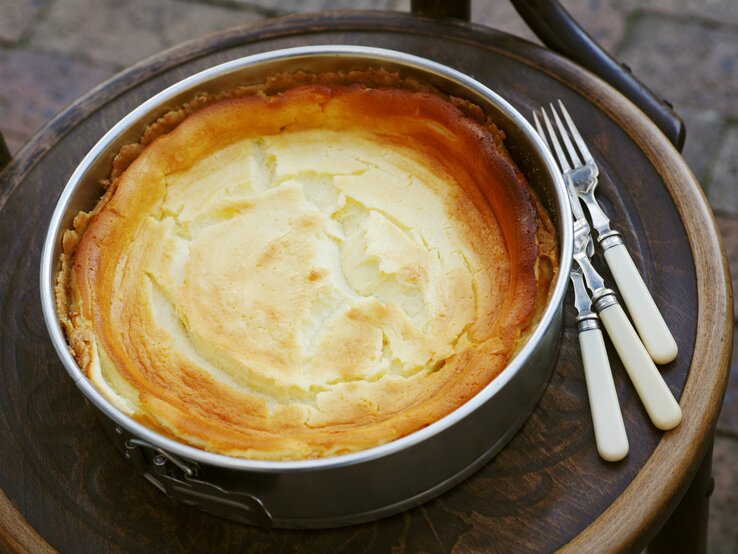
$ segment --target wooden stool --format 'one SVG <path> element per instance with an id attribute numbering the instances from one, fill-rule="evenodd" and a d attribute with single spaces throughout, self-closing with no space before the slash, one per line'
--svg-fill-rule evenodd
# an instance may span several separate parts
<path id="1" fill-rule="evenodd" d="M 732 313 L 727 266 L 715 222 L 696 181 L 677 151 L 645 116 L 613 88 L 557 54 L 508 35 L 468 22 L 432 19 L 410 14 L 371 12 L 340 12 L 288 17 L 242 26 L 179 46 L 126 70 L 72 105 L 41 130 L 0 172 L 0 239 L 4 261 L 0 270 L 2 385 L 0 395 L 0 544 L 9 549 L 84 551 L 350 551 L 363 552 L 416 551 L 541 552 L 564 548 L 593 552 L 640 549 L 650 542 L 677 506 L 709 450 L 727 379 L 732 337 Z M 565 329 L 553 377 L 537 408 L 508 446 L 480 471 L 451 491 L 411 511 L 366 525 L 319 531 L 269 531 L 228 522 L 172 502 L 135 473 L 114 450 L 53 351 L 41 315 L 38 287 L 39 256 L 48 221 L 64 184 L 82 157 L 117 120 L 161 89 L 204 68 L 245 55 L 290 46 L 343 43 L 390 48 L 429 58 L 470 74 L 506 98 L 524 114 L 559 97 L 566 103 L 600 165 L 602 200 L 625 239 L 679 344 L 678 360 L 661 368 L 685 415 L 678 429 L 664 434 L 653 428 L 613 349 L 608 350 L 632 451 L 622 463 L 604 463 L 596 453 L 570 295 L 567 300 Z M 601 259 L 597 266 L 612 281 Z"/>

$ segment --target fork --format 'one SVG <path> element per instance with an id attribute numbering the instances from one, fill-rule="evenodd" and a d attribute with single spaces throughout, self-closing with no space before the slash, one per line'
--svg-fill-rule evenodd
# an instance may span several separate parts
<path id="1" fill-rule="evenodd" d="M 570 166 L 564 154 L 558 156 L 563 171 L 568 174 L 572 181 L 579 197 L 584 203 L 588 210 L 606 261 L 631 316 L 640 337 L 653 361 L 660 364 L 669 363 L 677 357 L 678 347 L 661 314 L 632 259 L 618 231 L 611 229 L 609 219 L 600 206 L 595 197 L 595 190 L 597 186 L 599 170 L 586 144 L 563 103 L 559 100 L 559 107 L 565 121 L 565 126 L 552 103 L 550 109 L 572 165 Z M 574 139 L 576 146 L 571 142 L 569 135 Z"/>
<path id="2" fill-rule="evenodd" d="M 570 276 L 574 290 L 575 306 L 577 310 L 577 325 L 579 342 L 589 399 L 597 450 L 601 458 L 612 462 L 622 460 L 629 452 L 629 444 L 602 334 L 598 315 L 592 311 L 592 303 L 585 286 L 581 269 L 572 269 Z"/>
<path id="3" fill-rule="evenodd" d="M 604 281 L 592 264 L 588 252 L 588 244 L 591 239 L 590 227 L 585 217 L 571 178 L 571 171 L 562 171 L 573 217 L 574 242 L 573 256 L 591 292 L 594 306 L 650 418 L 656 427 L 663 430 L 672 429 L 680 423 L 682 416 L 681 409 L 627 317 L 612 290 L 606 287 Z M 544 132 L 537 114 L 533 113 L 536 127 L 539 135 L 549 146 L 550 151 L 556 155 L 563 170 L 567 160 L 548 116 L 542 111 L 543 118 L 548 132 L 548 138 Z M 591 410 L 596 408 L 591 404 L 596 400 L 590 396 Z M 587 359 L 583 359 L 584 365 L 589 363 Z M 570 273 L 572 280 L 577 277 Z M 585 367 L 585 379 L 588 372 Z M 604 344 L 598 347 L 604 349 Z"/>

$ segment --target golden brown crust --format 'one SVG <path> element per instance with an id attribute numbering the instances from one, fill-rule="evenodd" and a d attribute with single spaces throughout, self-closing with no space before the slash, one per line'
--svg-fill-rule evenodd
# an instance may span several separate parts
<path id="1" fill-rule="evenodd" d="M 91 214 L 80 214 L 66 236 L 57 290 L 57 308 L 75 359 L 113 404 L 156 430 L 211 451 L 258 459 L 295 459 L 328 456 L 364 449 L 399 438 L 446 415 L 477 393 L 503 369 L 546 304 L 557 266 L 555 234 L 547 215 L 501 146 L 502 135 L 476 106 L 392 73 L 379 70 L 344 73 L 277 75 L 261 85 L 234 89 L 217 96 L 202 95 L 149 126 L 140 143 L 123 148 L 115 161 L 108 192 Z"/>

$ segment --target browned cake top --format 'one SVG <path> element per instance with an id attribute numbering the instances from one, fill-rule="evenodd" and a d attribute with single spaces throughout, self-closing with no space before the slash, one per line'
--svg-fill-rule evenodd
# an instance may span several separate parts
<path id="1" fill-rule="evenodd" d="M 119 161 L 110 190 L 91 214 L 81 214 L 67 237 L 57 293 L 59 313 L 75 357 L 95 385 L 119 409 L 160 432 L 209 451 L 256 459 L 308 459 L 357 451 L 394 440 L 436 421 L 475 395 L 504 368 L 546 305 L 556 267 L 554 235 L 549 218 L 502 148 L 501 133 L 475 107 L 378 72 L 346 78 L 296 77 L 277 93 L 263 87 L 173 112 L 154 126 L 125 162 Z"/>

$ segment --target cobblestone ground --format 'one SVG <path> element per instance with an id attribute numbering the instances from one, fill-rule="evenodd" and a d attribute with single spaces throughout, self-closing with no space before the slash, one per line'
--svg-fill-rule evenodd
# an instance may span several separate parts
<path id="1" fill-rule="evenodd" d="M 353 8 L 409 10 L 408 0 L 159 0 L 0 0 L 0 128 L 12 153 L 18 150 L 32 134 L 67 104 L 118 71 L 150 55 L 185 40 L 241 23 L 301 11 Z M 738 62 L 738 2 L 734 0 L 562 0 L 564 4 L 596 39 L 625 63 L 658 94 L 670 100 L 687 123 L 688 134 L 684 154 L 714 208 L 730 260 L 732 274 L 738 279 Z M 716 490 L 711 498 L 710 553 L 738 553 L 738 358 L 734 355 L 729 388 L 718 427 L 714 467 Z M 506 0 L 473 0 L 472 20 L 536 41 Z"/>

